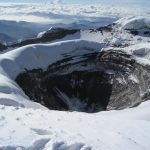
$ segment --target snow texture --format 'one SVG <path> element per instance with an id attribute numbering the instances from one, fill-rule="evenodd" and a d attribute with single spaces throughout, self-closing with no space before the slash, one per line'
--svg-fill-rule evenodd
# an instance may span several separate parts
<path id="1" fill-rule="evenodd" d="M 119 111 L 102 112 L 94 114 L 90 114 L 75 112 L 63 112 L 44 110 L 28 108 L 22 108 L 10 106 L 0 106 L 0 127 L 1 131 L 0 138 L 0 148 L 3 149 L 8 149 L 8 150 L 17 148 L 37 150 L 43 149 L 44 150 L 91 150 L 89 149 L 96 150 L 119 150 L 121 149 L 126 150 L 130 149 L 139 150 L 149 150 L 150 145 L 149 141 L 150 137 L 150 116 L 150 102 L 148 101 L 138 107 L 130 109 Z"/>
<path id="2" fill-rule="evenodd" d="M 61 54 L 74 52 L 79 54 L 81 50 L 95 50 L 99 51 L 103 45 L 99 43 L 81 40 L 74 40 L 72 41 L 59 42 L 51 44 L 41 44 L 25 46 L 5 53 L 0 55 L 0 79 L 1 77 L 0 86 L 0 128 L 1 132 L 0 137 L 0 149 L 5 150 L 17 149 L 40 150 L 40 149 L 47 150 L 101 150 L 119 150 L 121 149 L 126 150 L 130 149 L 139 150 L 149 150 L 150 145 L 149 141 L 150 137 L 150 101 L 145 102 L 136 108 L 129 109 L 118 111 L 102 112 L 93 114 L 89 114 L 76 112 L 68 112 L 50 111 L 38 104 L 29 101 L 27 97 L 14 81 L 15 77 L 26 68 L 27 69 L 41 68 L 45 69 L 49 64 L 61 58 Z M 136 49 L 136 46 L 127 47 L 128 51 Z M 143 44 L 140 48 L 150 47 L 147 44 Z M 136 80 L 132 75 L 131 80 Z"/>
<path id="3" fill-rule="evenodd" d="M 89 40 L 98 41 L 94 42 L 83 40 L 73 40 L 48 44 L 41 44 L 29 45 L 6 52 L 0 53 L 0 134 L 0 150 L 80 150 L 150 150 L 150 101 L 144 102 L 139 106 L 134 108 L 117 111 L 113 111 L 90 114 L 75 112 L 63 112 L 47 110 L 47 109 L 39 104 L 30 101 L 15 81 L 17 75 L 27 69 L 41 68 L 45 69 L 52 63 L 62 58 L 62 55 L 66 53 L 74 53 L 82 54 L 83 51 L 99 51 L 105 46 L 100 43 L 106 43 L 110 45 L 112 49 L 118 50 L 114 45 L 124 44 L 122 50 L 132 54 L 139 62 L 146 65 L 150 65 L 150 45 L 148 42 L 148 38 L 138 36 L 134 37 L 130 34 L 123 30 L 126 29 L 134 29 L 149 28 L 149 19 L 142 18 L 138 19 L 122 20 L 118 24 L 121 28 L 120 30 L 114 29 L 114 34 L 105 33 L 103 37 L 99 32 L 89 34 L 91 31 L 83 31 L 80 38 Z M 125 8 L 122 10 L 123 14 L 120 14 L 120 7 L 104 7 L 100 5 L 86 6 L 73 5 L 71 6 L 50 5 L 43 9 L 43 6 L 35 5 L 15 5 L 5 4 L 2 6 L 1 18 L 7 16 L 18 14 L 25 13 L 15 19 L 23 18 L 27 20 L 37 16 L 37 20 L 41 19 L 44 15 L 44 19 L 46 15 L 53 19 L 41 20 L 44 22 L 62 21 L 61 18 L 66 18 L 72 22 L 77 21 L 74 17 L 79 13 L 78 20 L 87 19 L 82 22 L 90 22 L 92 17 L 96 20 L 100 16 L 109 16 L 113 15 L 111 22 L 116 19 L 117 14 L 124 15 L 143 14 L 139 9 L 129 11 Z M 138 81 L 135 77 L 131 75 L 130 80 Z M 106 17 L 104 17 L 105 23 L 110 20 Z M 52 10 L 56 13 L 51 13 L 47 10 Z M 43 12 L 38 10 L 45 10 Z"/>
<path id="4" fill-rule="evenodd" d="M 134 18 L 123 19 L 123 22 L 122 19 L 116 22 L 118 22 L 119 24 L 119 21 L 122 26 L 124 28 L 122 29 L 133 30 L 146 29 L 144 28 L 150 29 L 150 18 L 140 17 L 132 17 Z"/>

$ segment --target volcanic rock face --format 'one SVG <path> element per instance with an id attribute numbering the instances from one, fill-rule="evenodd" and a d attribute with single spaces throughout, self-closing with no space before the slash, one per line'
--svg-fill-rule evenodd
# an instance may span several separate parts
<path id="1" fill-rule="evenodd" d="M 150 37 L 150 29 L 142 29 L 140 30 L 126 30 L 129 31 L 131 34 L 135 35 L 139 35 L 145 37 Z"/>
<path id="2" fill-rule="evenodd" d="M 108 51 L 103 51 L 99 53 L 91 53 L 85 54 L 81 56 L 72 56 L 65 54 L 63 59 L 56 62 L 50 65 L 46 71 L 44 71 L 41 69 L 27 70 L 16 78 L 17 83 L 21 86 L 24 91 L 32 100 L 40 103 L 44 105 L 50 109 L 59 110 L 63 110 L 91 112 L 95 112 L 103 110 L 119 109 L 123 109 L 128 107 L 132 107 L 139 104 L 150 96 L 148 89 L 148 85 L 150 85 L 150 68 L 147 66 L 143 66 L 135 62 L 135 60 L 129 55 L 121 51 L 116 51 L 110 50 Z"/>
<path id="3" fill-rule="evenodd" d="M 21 75 L 16 79 L 19 84 L 24 90 L 27 95 L 32 99 L 43 104 L 49 108 L 51 109 L 62 110 L 73 110 L 91 112 L 102 109 L 102 110 L 106 110 L 112 90 L 112 86 L 110 82 L 109 83 L 109 78 L 105 73 L 101 72 L 93 72 L 81 71 L 73 72 L 65 75 L 51 76 L 47 76 L 44 71 L 40 73 L 40 70 L 33 71 L 33 70 Z"/>
<path id="4" fill-rule="evenodd" d="M 30 44 L 34 44 L 44 42 L 42 43 L 46 42 L 50 42 L 56 40 L 61 39 L 68 35 L 74 34 L 80 30 L 75 29 L 71 29 L 57 28 L 53 28 L 49 30 L 48 31 L 43 33 L 41 36 L 34 38 L 25 40 L 20 42 L 14 43 L 10 45 L 7 46 L 10 47 L 17 47 L 24 46 Z"/>
<path id="5" fill-rule="evenodd" d="M 5 50 L 7 47 L 3 44 L 0 43 L 0 51 Z"/>
<path id="6" fill-rule="evenodd" d="M 150 93 L 148 89 L 149 89 L 150 81 L 149 77 L 150 75 L 150 68 L 147 66 L 143 66 L 139 64 L 135 63 L 134 66 L 133 70 L 130 73 L 130 74 L 116 76 L 115 81 L 114 79 L 115 83 L 113 85 L 112 92 L 107 109 L 109 110 L 118 109 L 123 109 L 129 107 L 133 107 L 139 104 L 143 101 L 148 100 L 150 97 Z"/>

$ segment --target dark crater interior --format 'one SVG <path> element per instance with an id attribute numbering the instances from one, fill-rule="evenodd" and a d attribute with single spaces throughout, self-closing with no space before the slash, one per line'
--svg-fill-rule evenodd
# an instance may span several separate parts
<path id="1" fill-rule="evenodd" d="M 16 82 L 18 83 L 25 93 L 32 100 L 36 102 L 40 103 L 48 108 L 53 110 L 72 111 L 76 111 L 89 112 L 89 113 L 101 111 L 103 110 L 122 109 L 129 107 L 133 107 L 148 99 L 150 95 L 147 90 L 150 82 L 149 75 L 149 67 L 144 67 L 136 63 L 134 59 L 129 55 L 121 51 L 111 51 L 105 51 L 98 53 L 93 53 L 87 54 L 80 56 L 76 56 L 64 55 L 64 58 L 52 64 L 48 67 L 46 71 L 39 69 L 27 70 L 27 69 L 16 78 Z M 132 81 L 128 78 L 134 74 L 138 78 L 139 82 Z M 141 89 L 146 93 L 142 98 L 141 93 Z M 73 61 L 71 61 L 75 59 L 79 60 L 73 63 Z M 144 71 L 144 75 L 139 72 Z M 143 81 L 147 80 L 146 83 Z"/>

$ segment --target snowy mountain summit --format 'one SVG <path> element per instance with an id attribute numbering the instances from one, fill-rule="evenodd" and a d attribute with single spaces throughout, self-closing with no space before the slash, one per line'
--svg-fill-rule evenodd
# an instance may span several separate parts
<path id="1" fill-rule="evenodd" d="M 150 87 L 150 21 L 148 17 L 130 17 L 120 19 L 112 23 L 104 25 L 98 25 L 100 22 L 87 24 L 91 21 L 85 21 L 80 24 L 79 22 L 68 25 L 61 24 L 53 25 L 49 30 L 41 32 L 25 39 L 9 43 L 0 43 L 1 52 L 0 57 L 0 128 L 0 150 L 121 150 L 149 150 L 150 148 Z M 62 4 L 61 9 L 66 9 Z M 90 7 L 93 10 L 96 6 Z"/>

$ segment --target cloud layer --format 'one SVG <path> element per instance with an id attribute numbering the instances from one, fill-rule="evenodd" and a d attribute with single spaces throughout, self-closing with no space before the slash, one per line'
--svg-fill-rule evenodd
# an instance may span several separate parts
<path id="1" fill-rule="evenodd" d="M 139 7 L 131 5 L 122 6 L 103 4 L 87 4 L 83 5 L 75 4 L 61 4 L 62 0 L 56 0 L 52 3 L 38 4 L 22 4 L 16 3 L 18 4 L 12 3 L 0 3 L 0 11 L 1 11 L 0 15 L 0 19 L 3 20 L 7 20 L 28 21 L 36 22 L 51 23 L 60 23 L 64 22 L 66 23 L 75 22 L 83 20 L 94 21 L 100 17 L 115 17 L 115 18 L 136 16 L 147 15 L 148 15 L 149 11 L 149 7 L 141 6 Z"/>

